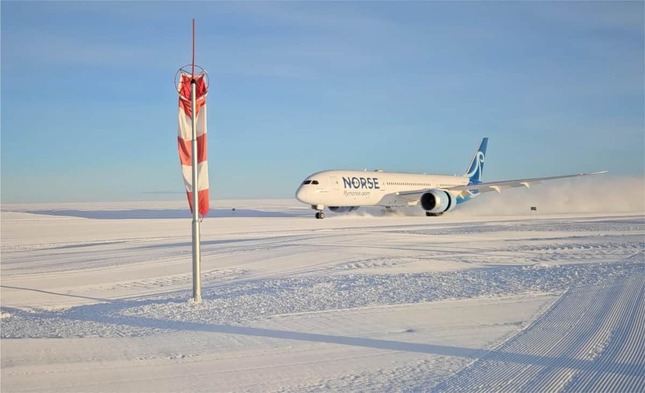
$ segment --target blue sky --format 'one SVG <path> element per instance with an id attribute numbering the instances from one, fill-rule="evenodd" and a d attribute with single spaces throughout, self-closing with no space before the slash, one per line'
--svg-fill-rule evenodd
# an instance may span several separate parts
<path id="1" fill-rule="evenodd" d="M 191 18 L 197 20 L 197 62 L 209 72 L 208 126 L 211 198 L 291 198 L 303 177 L 323 169 L 376 169 L 461 175 L 482 136 L 490 137 L 484 180 L 491 180 L 564 174 L 607 169 L 613 175 L 644 175 L 644 34 L 642 2 L 70 2 L 2 2 L 1 193 L 3 203 L 185 199 L 177 149 L 177 96 L 172 83 L 177 69 L 191 60 Z"/>

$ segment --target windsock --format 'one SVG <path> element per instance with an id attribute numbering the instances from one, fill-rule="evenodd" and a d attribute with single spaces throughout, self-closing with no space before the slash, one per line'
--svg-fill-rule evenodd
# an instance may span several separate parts
<path id="1" fill-rule="evenodd" d="M 193 76 L 182 71 L 178 87 L 179 97 L 178 132 L 178 150 L 186 192 L 191 212 L 193 211 L 193 202 L 192 193 L 196 189 L 198 193 L 198 200 L 199 216 L 204 217 L 209 209 L 209 186 L 207 156 L 207 114 L 206 103 L 207 89 L 204 72 L 194 76 L 195 86 L 195 121 L 197 145 L 197 171 L 198 177 L 197 186 L 193 188 L 192 179 L 192 127 L 191 118 L 192 114 L 191 103 L 191 83 Z"/>

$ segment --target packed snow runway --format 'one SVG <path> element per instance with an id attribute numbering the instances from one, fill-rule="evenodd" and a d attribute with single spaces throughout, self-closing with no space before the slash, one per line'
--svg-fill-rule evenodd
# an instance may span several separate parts
<path id="1" fill-rule="evenodd" d="M 457 212 L 440 217 L 384 215 L 377 211 L 314 220 L 312 211 L 294 201 L 233 201 L 215 203 L 215 209 L 202 225 L 202 304 L 192 303 L 190 216 L 182 203 L 134 203 L 91 205 L 7 205 L 2 207 L 2 273 L 1 387 L 3 392 L 101 392 L 248 391 L 252 392 L 367 391 L 606 391 L 629 392 L 645 391 L 645 223 L 643 213 L 618 213 L 491 216 Z"/>

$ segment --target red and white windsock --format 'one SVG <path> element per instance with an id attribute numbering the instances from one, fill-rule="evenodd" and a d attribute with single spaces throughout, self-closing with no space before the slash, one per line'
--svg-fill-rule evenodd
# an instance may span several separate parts
<path id="1" fill-rule="evenodd" d="M 204 73 L 195 76 L 196 116 L 195 120 L 197 144 L 198 180 L 197 184 L 199 215 L 204 217 L 209 209 L 209 186 L 207 156 L 207 116 L 206 103 L 207 87 Z M 179 95 L 178 136 L 178 149 L 186 191 L 191 212 L 193 211 L 192 201 L 192 193 L 194 189 L 192 183 L 192 158 L 191 87 L 192 75 L 181 71 L 178 89 Z"/>

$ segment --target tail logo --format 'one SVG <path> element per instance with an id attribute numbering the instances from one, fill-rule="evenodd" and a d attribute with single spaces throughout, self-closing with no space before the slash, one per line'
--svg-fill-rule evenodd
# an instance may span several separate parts
<path id="1" fill-rule="evenodd" d="M 475 158 L 473 160 L 471 166 L 465 176 L 478 181 L 481 179 L 481 174 L 483 166 L 485 160 L 485 156 L 482 151 L 478 151 Z"/>

